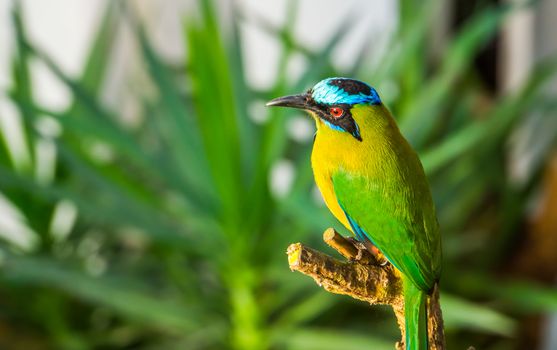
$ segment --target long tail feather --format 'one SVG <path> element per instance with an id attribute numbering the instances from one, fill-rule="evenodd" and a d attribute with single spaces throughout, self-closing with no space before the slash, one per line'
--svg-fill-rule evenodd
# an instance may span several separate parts
<path id="1" fill-rule="evenodd" d="M 405 324 L 406 336 L 405 340 L 406 344 L 406 350 L 428 350 L 427 320 L 427 313 L 426 309 L 427 299 L 427 293 L 421 290 L 413 283 L 408 279 L 404 277 L 404 300 Z"/>

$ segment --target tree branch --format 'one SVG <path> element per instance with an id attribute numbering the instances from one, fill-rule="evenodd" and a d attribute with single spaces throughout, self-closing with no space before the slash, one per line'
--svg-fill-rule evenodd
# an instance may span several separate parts
<path id="1" fill-rule="evenodd" d="M 379 258 L 371 253 L 359 242 L 353 239 L 343 237 L 330 227 L 323 235 L 324 241 L 348 260 L 341 261 L 316 250 L 305 246 L 300 243 L 291 244 L 287 251 L 289 264 L 292 271 L 298 271 L 313 278 L 317 284 L 332 293 L 347 295 L 353 298 L 373 304 L 389 305 L 393 308 L 402 336 L 402 340 L 396 344 L 397 349 L 404 349 L 405 330 L 404 323 L 404 303 L 402 281 L 399 272 L 389 263 L 381 263 Z M 436 284 L 432 295 L 428 299 L 428 326 L 429 346 L 431 350 L 444 350 L 443 324 L 439 300 L 439 292 Z"/>

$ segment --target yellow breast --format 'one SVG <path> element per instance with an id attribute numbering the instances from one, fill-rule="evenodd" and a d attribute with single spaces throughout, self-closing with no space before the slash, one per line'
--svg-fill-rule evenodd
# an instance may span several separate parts
<path id="1" fill-rule="evenodd" d="M 356 107 L 351 110 L 353 118 L 359 126 L 360 131 L 363 141 L 358 140 L 348 133 L 331 129 L 319 117 L 313 117 L 316 121 L 317 131 L 312 152 L 311 161 L 316 183 L 328 208 L 339 221 L 347 228 L 352 231 L 351 227 L 344 213 L 337 200 L 334 190 L 332 179 L 333 174 L 340 171 L 367 176 L 371 176 L 381 168 L 378 148 L 384 147 L 385 136 L 377 131 L 392 127 L 397 128 L 389 117 L 390 113 L 382 106 L 376 107 Z"/>
<path id="2" fill-rule="evenodd" d="M 340 149 L 353 149 L 359 146 L 360 142 L 347 133 L 333 130 L 327 126 L 319 119 L 316 119 L 317 131 L 312 153 L 311 161 L 316 184 L 320 191 L 325 203 L 334 216 L 348 229 L 352 230 L 344 212 L 338 202 L 334 191 L 332 179 L 333 174 L 340 170 L 349 170 L 355 166 L 356 159 L 349 159 L 354 157 L 354 152 L 349 152 L 345 154 L 341 154 Z"/>
<path id="3" fill-rule="evenodd" d="M 323 158 L 323 149 L 317 148 L 314 147 L 312 154 L 312 166 L 316 184 L 320 191 L 325 203 L 334 216 L 346 227 L 350 230 L 352 230 L 344 213 L 338 202 L 333 188 L 332 175 L 332 168 L 327 165 Z"/>

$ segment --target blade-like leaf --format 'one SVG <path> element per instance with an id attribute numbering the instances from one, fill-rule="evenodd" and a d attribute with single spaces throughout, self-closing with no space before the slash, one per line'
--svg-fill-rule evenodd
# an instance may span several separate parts
<path id="1" fill-rule="evenodd" d="M 443 317 L 444 325 L 447 330 L 454 329 L 472 329 L 478 331 L 496 334 L 506 336 L 512 336 L 517 326 L 515 321 L 504 315 L 486 307 L 474 304 L 452 295 L 448 295 L 444 292 L 441 297 L 441 305 L 443 312 Z"/>
<path id="2" fill-rule="evenodd" d="M 61 266 L 48 260 L 36 258 L 28 258 L 11 256 L 4 259 L 0 273 L 4 282 L 16 283 L 34 286 L 46 286 L 54 289 L 58 289 L 90 303 L 107 307 L 134 322 L 143 322 L 168 331 L 179 332 L 190 331 L 201 326 L 199 318 L 203 315 L 196 311 L 194 305 L 186 306 L 171 301 L 165 300 L 153 293 L 146 292 L 144 286 L 139 286 L 135 283 L 126 285 L 125 280 L 121 278 L 91 277 L 80 271 Z"/>
<path id="3" fill-rule="evenodd" d="M 460 130 L 422 154 L 421 160 L 427 173 L 433 173 L 452 160 L 474 147 L 478 147 L 478 142 L 485 141 L 489 144 L 494 144 L 508 130 L 509 126 L 519 114 L 519 112 L 530 106 L 536 99 L 536 94 L 539 90 L 557 70 L 557 60 L 553 59 L 539 65 L 519 93 L 514 96 L 510 96 L 500 103 L 486 120 L 477 121 Z"/>

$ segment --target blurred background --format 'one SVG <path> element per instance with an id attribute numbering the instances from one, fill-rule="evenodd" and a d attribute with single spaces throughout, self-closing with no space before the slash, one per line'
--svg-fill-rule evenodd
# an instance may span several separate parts
<path id="1" fill-rule="evenodd" d="M 404 134 L 419 152 L 431 184 L 443 236 L 444 266 L 441 287 L 448 349 L 557 349 L 557 7 L 556 1 L 450 0 L 257 1 L 253 0 L 89 1 L 85 0 L 0 1 L 0 349 L 251 349 L 392 349 L 399 336 L 392 310 L 325 293 L 310 278 L 289 271 L 285 253 L 288 244 L 299 241 L 334 255 L 320 240 L 326 227 L 341 228 L 324 207 L 313 181 L 309 160 L 314 128 L 309 118 L 294 111 L 264 108 L 264 102 L 276 96 L 300 92 L 327 76 L 351 76 L 373 85 L 393 112 Z"/>

